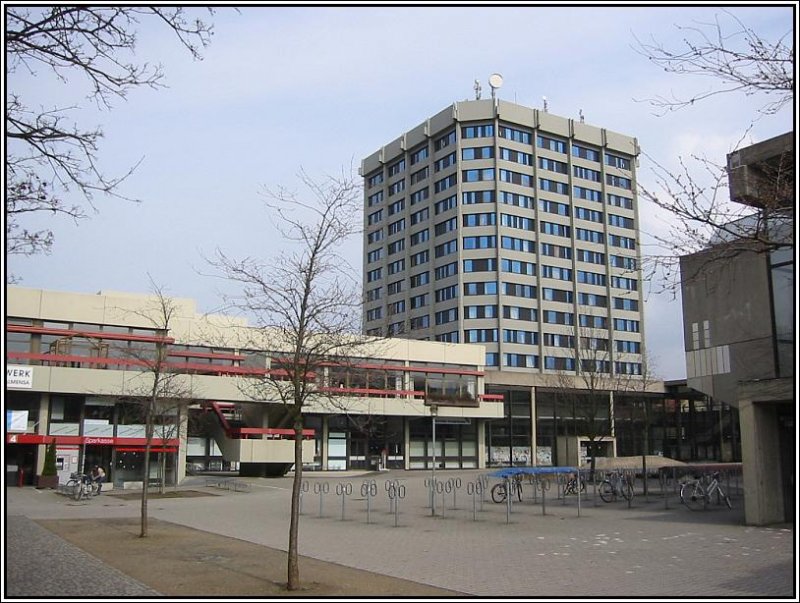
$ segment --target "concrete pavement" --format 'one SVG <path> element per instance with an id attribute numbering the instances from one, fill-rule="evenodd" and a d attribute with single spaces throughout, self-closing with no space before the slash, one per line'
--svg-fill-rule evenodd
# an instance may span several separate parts
<path id="1" fill-rule="evenodd" d="M 674 496 L 665 501 L 659 493 L 636 497 L 630 509 L 624 501 L 607 504 L 584 499 L 579 518 L 575 496 L 559 499 L 554 488 L 546 493 L 544 515 L 539 492 L 535 501 L 532 488 L 526 484 L 523 502 L 511 506 L 480 501 L 467 493 L 468 486 L 487 471 L 440 471 L 436 476 L 443 480 L 461 478 L 461 489 L 436 495 L 436 514 L 432 516 L 425 482 L 430 473 L 394 471 L 379 473 L 306 473 L 299 554 L 483 597 L 632 597 L 795 598 L 793 526 L 751 527 L 743 525 L 742 499 L 734 497 L 734 510 L 713 506 L 708 511 L 692 512 L 680 506 Z M 216 496 L 152 500 L 150 506 L 151 517 L 284 550 L 287 546 L 291 478 L 265 479 L 241 478 L 249 484 L 248 492 L 206 487 L 203 476 L 189 478 L 183 487 L 213 492 Z M 137 517 L 139 504 L 111 494 L 83 503 L 74 503 L 53 492 L 11 487 L 6 489 L 7 563 L 20 547 L 35 559 L 40 543 L 17 538 L 14 526 L 28 518 Z M 406 488 L 396 514 L 387 494 L 386 481 L 395 479 Z M 20 592 L 21 573 L 9 572 L 8 593 Z M 369 498 L 369 516 L 363 483 L 374 478 L 376 496 Z M 140 586 L 120 584 L 120 595 Z M 342 497 L 336 491 L 345 491 L 342 520 Z"/>

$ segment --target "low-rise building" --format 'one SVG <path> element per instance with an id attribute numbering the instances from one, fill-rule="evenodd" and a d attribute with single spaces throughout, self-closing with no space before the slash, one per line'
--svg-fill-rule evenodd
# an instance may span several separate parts
<path id="1" fill-rule="evenodd" d="M 165 474 L 168 484 L 182 480 L 188 465 L 212 461 L 250 475 L 282 474 L 294 461 L 294 433 L 284 405 L 276 398 L 254 396 L 252 386 L 269 374 L 279 350 L 269 350 L 268 334 L 229 316 L 199 314 L 190 299 L 170 299 L 171 315 L 168 332 L 158 323 L 162 297 L 105 292 L 94 295 L 11 287 L 7 288 L 6 476 L 32 484 L 42 469 L 45 444 L 56 442 L 61 481 L 96 464 L 107 467 L 111 484 L 142 481 L 146 433 L 142 404 L 157 392 L 161 408 L 153 422 L 151 480 Z M 440 424 L 436 441 L 438 463 L 447 468 L 475 468 L 485 466 L 483 441 L 485 421 L 502 416 L 502 404 L 484 393 L 481 347 L 405 340 L 376 340 L 357 348 L 360 356 L 333 362 L 312 379 L 319 393 L 304 409 L 303 459 L 308 468 L 331 469 L 382 467 L 409 468 L 427 467 L 433 460 L 431 408 L 435 408 Z M 169 388 L 154 391 L 155 371 L 170 377 Z M 164 360 L 155 368 L 156 357 Z"/>

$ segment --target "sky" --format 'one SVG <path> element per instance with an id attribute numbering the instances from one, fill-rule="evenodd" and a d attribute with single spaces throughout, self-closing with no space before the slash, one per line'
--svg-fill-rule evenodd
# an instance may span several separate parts
<path id="1" fill-rule="evenodd" d="M 82 127 L 100 126 L 104 133 L 98 155 L 105 174 L 121 175 L 140 162 L 119 192 L 140 202 L 98 197 L 90 217 L 79 222 L 52 216 L 37 217 L 28 224 L 51 227 L 56 235 L 51 255 L 7 256 L 5 268 L 27 287 L 90 293 L 106 290 L 145 293 L 152 290 L 151 279 L 170 296 L 194 298 L 201 313 L 217 311 L 230 284 L 214 277 L 206 259 L 218 248 L 233 257 L 276 258 L 282 243 L 264 203 L 264 190 L 282 187 L 302 192 L 297 175 L 301 169 L 317 180 L 359 166 L 361 160 L 454 102 L 474 98 L 473 82 L 478 79 L 488 99 L 490 74 L 503 74 L 499 98 L 540 109 L 546 96 L 550 114 L 576 118 L 582 109 L 586 123 L 636 137 L 643 152 L 637 173 L 640 184 L 655 189 L 652 159 L 666 167 L 676 166 L 679 158 L 699 154 L 723 163 L 758 114 L 764 98 L 722 95 L 662 116 L 645 99 L 671 95 L 685 98 L 716 84 L 703 77 L 666 73 L 635 51 L 636 39 L 654 39 L 677 50 L 684 34 L 678 27 L 720 21 L 725 28 L 733 27 L 732 14 L 765 39 L 775 40 L 795 29 L 792 6 L 738 7 L 677 5 L 628 7 L 594 5 L 540 6 L 530 5 L 495 7 L 472 5 L 442 7 L 244 6 L 238 11 L 220 7 L 213 16 L 214 36 L 201 61 L 194 61 L 164 26 L 142 21 L 134 60 L 163 64 L 168 88 L 135 90 L 107 111 L 86 100 L 86 82 L 75 76 L 61 82 L 46 72 L 7 74 L 6 90 L 21 93 L 31 106 L 76 106 L 73 115 Z M 685 378 L 680 296 L 660 292 L 661 282 L 644 283 L 646 341 L 656 374 L 667 380 Z M 750 144 L 793 130 L 794 106 L 755 121 L 742 142 Z M 664 232 L 669 218 L 641 200 L 642 254 L 657 252 L 651 235 Z M 359 274 L 363 245 L 359 237 L 345 244 L 344 255 Z"/>

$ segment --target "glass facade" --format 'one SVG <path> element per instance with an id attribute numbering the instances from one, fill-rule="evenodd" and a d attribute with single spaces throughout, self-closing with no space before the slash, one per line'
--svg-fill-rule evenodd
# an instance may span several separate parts
<path id="1" fill-rule="evenodd" d="M 794 303 L 794 266 L 793 249 L 784 249 L 771 253 L 770 258 L 770 270 L 771 296 L 774 328 L 775 351 L 777 363 L 776 377 L 793 377 L 795 373 L 794 354 L 795 341 L 794 336 L 794 330 L 796 313 Z"/>
<path id="2" fill-rule="evenodd" d="M 437 469 L 469 469 L 478 467 L 477 448 L 477 426 L 475 420 L 461 419 L 436 418 L 435 449 L 433 438 L 433 417 L 415 419 L 409 419 L 410 446 L 409 455 L 409 469 L 429 469 L 433 468 L 434 448 Z"/>

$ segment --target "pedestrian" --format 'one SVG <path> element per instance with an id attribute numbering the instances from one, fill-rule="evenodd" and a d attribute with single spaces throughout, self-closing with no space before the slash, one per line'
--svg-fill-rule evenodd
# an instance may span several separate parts
<path id="1" fill-rule="evenodd" d="M 102 484 L 105 479 L 105 472 L 103 468 L 99 466 L 94 466 L 92 474 L 92 478 L 93 482 L 97 485 L 97 490 L 96 494 L 99 495 L 102 489 Z"/>

